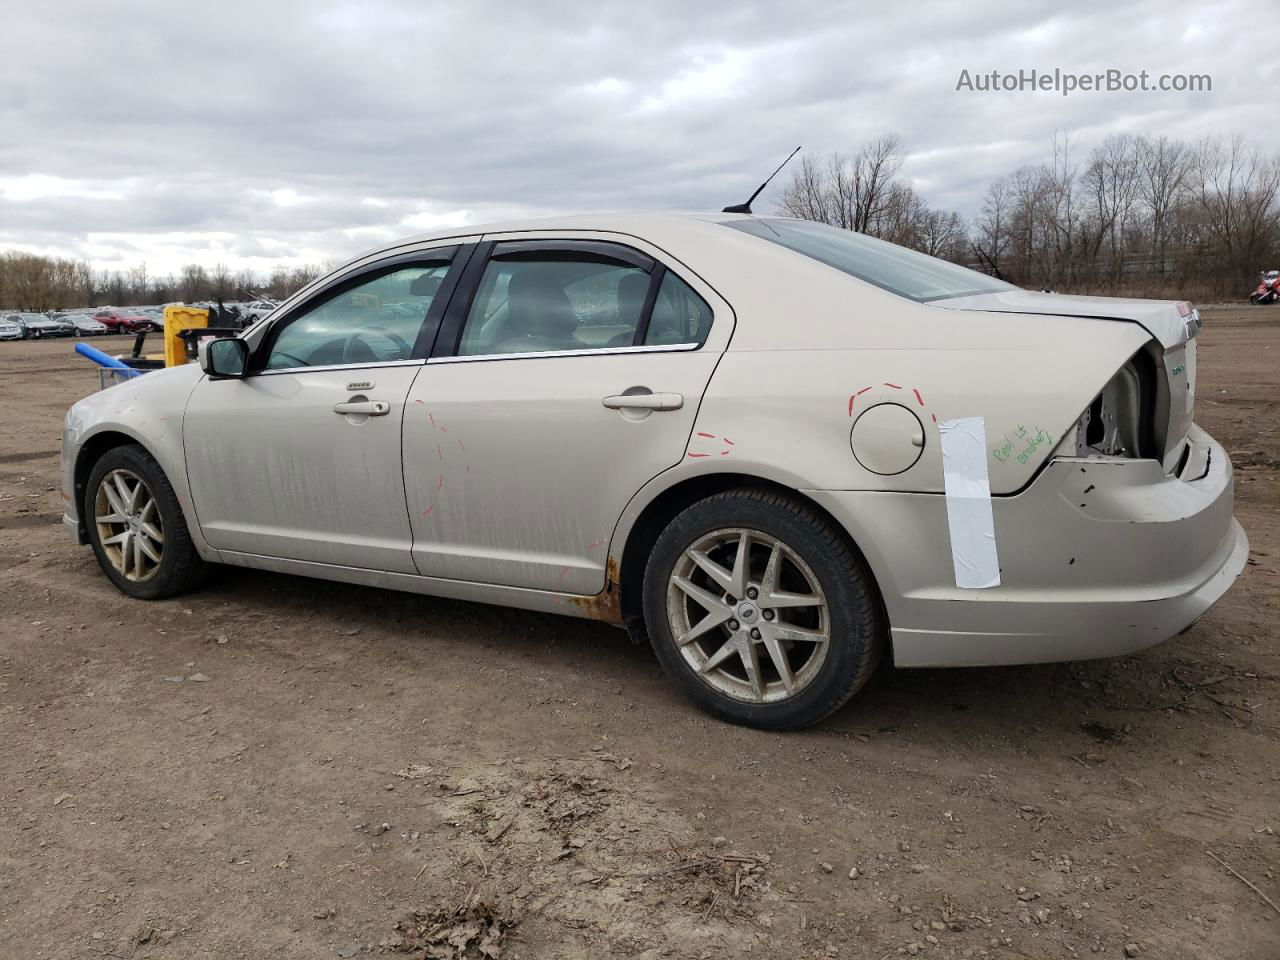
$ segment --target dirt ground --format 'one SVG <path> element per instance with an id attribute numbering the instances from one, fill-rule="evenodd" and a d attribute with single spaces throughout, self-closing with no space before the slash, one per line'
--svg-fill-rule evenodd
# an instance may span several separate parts
<path id="1" fill-rule="evenodd" d="M 0 785 L 0 958 L 309 958 L 411 955 L 415 957 L 1024 957 L 1280 958 L 1280 865 L 1280 472 L 1280 309 L 1208 309 L 1201 342 L 1199 422 L 1227 445 L 1237 466 L 1237 513 L 1252 540 L 1251 562 L 1235 588 L 1190 633 L 1138 656 L 1084 664 L 944 671 L 881 670 L 868 688 L 826 724 L 803 734 L 773 735 L 716 723 L 682 702 L 647 651 L 606 625 L 231 569 L 198 594 L 152 605 L 123 598 L 61 529 L 57 449 L 66 406 L 96 388 L 96 372 L 64 342 L 0 343 Z"/>

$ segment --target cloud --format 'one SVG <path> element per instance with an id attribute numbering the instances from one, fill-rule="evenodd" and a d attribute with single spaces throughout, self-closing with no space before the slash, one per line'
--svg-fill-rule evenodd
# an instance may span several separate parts
<path id="1" fill-rule="evenodd" d="M 153 274 L 174 270 L 189 259 L 262 269 L 276 262 L 343 259 L 379 243 L 427 229 L 545 213 L 617 209 L 715 209 L 743 199 L 798 142 L 814 155 L 846 149 L 882 132 L 898 132 L 909 152 L 903 170 L 931 204 L 973 214 L 990 179 L 1045 157 L 1054 131 L 1072 129 L 1081 152 L 1116 130 L 1197 138 L 1244 131 L 1271 150 L 1280 146 L 1280 132 L 1257 118 L 1270 114 L 1279 71 L 1273 58 L 1258 55 L 1258 25 L 1274 19 L 1263 0 L 1139 2 L 999 2 L 974 8 L 940 2 L 876 7 L 835 2 L 673 2 L 621 5 L 545 0 L 539 4 L 418 2 L 414 0 L 192 4 L 70 1 L 8 10 L 6 54 L 0 65 L 0 245 L 89 258 L 101 268 L 146 259 Z M 1056 68 L 1083 73 L 1106 70 L 1210 73 L 1211 94 L 957 93 L 959 72 Z"/>

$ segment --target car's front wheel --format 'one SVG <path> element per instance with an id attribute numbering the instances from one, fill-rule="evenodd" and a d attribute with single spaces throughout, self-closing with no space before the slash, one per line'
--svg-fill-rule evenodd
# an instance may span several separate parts
<path id="1" fill-rule="evenodd" d="M 195 549 L 172 486 L 154 458 L 142 446 L 128 445 L 110 449 L 91 469 L 83 507 L 93 550 L 105 574 L 124 594 L 147 600 L 166 598 L 193 588 L 203 578 L 205 566 Z"/>
<path id="2" fill-rule="evenodd" d="M 697 705 L 726 720 L 767 729 L 795 729 L 817 723 L 848 701 L 872 674 L 884 641 L 878 598 L 871 573 L 840 532 L 802 503 L 772 491 L 746 489 L 720 493 L 691 505 L 671 521 L 653 548 L 644 574 L 643 597 L 646 629 L 662 665 Z"/>

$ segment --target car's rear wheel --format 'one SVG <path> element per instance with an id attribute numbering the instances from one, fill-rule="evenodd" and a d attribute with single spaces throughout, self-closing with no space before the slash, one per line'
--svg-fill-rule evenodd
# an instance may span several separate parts
<path id="1" fill-rule="evenodd" d="M 673 519 L 657 540 L 647 564 L 643 587 L 646 628 L 660 661 L 694 702 L 723 719 L 767 729 L 796 729 L 818 722 L 848 701 L 872 674 L 883 644 L 878 598 L 870 571 L 840 532 L 800 502 L 768 490 L 733 490 L 698 501 Z"/>
<path id="2" fill-rule="evenodd" d="M 162 469 L 145 449 L 135 444 L 110 449 L 91 469 L 83 508 L 93 550 L 105 574 L 122 592 L 141 599 L 154 600 L 172 596 L 195 587 L 204 576 L 206 566 L 195 550 L 176 496 Z"/>

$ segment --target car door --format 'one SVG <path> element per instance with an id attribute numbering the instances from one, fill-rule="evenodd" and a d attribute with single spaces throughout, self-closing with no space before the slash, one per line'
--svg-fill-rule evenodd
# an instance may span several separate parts
<path id="1" fill-rule="evenodd" d="M 193 501 L 204 538 L 218 550 L 404 573 L 414 573 L 404 490 L 400 438 L 406 393 L 422 366 L 447 298 L 458 247 L 453 245 L 377 261 L 336 280 L 286 312 L 255 339 L 248 376 L 242 379 L 200 380 L 189 400 L 184 420 L 184 446 Z"/>
<path id="2" fill-rule="evenodd" d="M 582 240 L 514 239 L 484 243 L 472 258 L 446 316 L 433 355 L 409 392 L 404 429 L 406 495 L 414 539 L 413 558 L 422 575 L 579 594 L 593 594 L 604 588 L 610 534 L 629 500 L 648 480 L 683 459 L 699 402 L 733 326 L 729 307 L 696 277 L 669 269 L 653 254 L 622 243 Z"/>

